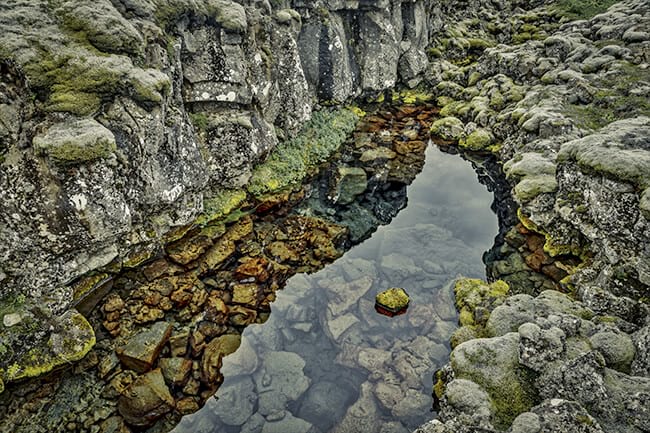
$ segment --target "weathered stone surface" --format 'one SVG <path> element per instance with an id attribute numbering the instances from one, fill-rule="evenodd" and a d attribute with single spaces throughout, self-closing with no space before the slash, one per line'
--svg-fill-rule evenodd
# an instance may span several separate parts
<path id="1" fill-rule="evenodd" d="M 208 343 L 204 348 L 201 363 L 201 379 L 207 384 L 211 384 L 216 382 L 219 376 L 223 357 L 236 351 L 241 343 L 241 335 L 227 334 L 215 338 Z"/>
<path id="2" fill-rule="evenodd" d="M 337 167 L 335 176 L 333 178 L 334 183 L 330 189 L 330 195 L 335 203 L 348 204 L 354 201 L 355 197 L 364 192 L 367 186 L 367 176 L 364 170 L 358 167 Z"/>
<path id="3" fill-rule="evenodd" d="M 158 364 L 166 381 L 170 386 L 183 387 L 185 384 L 192 370 L 192 360 L 178 357 L 172 358 L 163 358 L 159 360 Z"/>
<path id="4" fill-rule="evenodd" d="M 135 426 L 142 427 L 150 426 L 159 418 L 174 409 L 174 400 L 165 384 L 163 375 L 159 369 L 155 369 L 139 377 L 124 391 L 123 395 L 119 398 L 117 408 L 120 414 L 128 424 Z"/>
<path id="5" fill-rule="evenodd" d="M 34 147 L 57 162 L 71 164 L 88 162 L 100 158 L 106 158 L 116 150 L 116 141 L 112 132 L 93 119 L 83 119 L 55 125 L 48 129 L 45 134 L 36 136 L 33 141 Z"/>
<path id="6" fill-rule="evenodd" d="M 143 373 L 151 369 L 160 353 L 170 337 L 173 327 L 171 323 L 161 321 L 131 337 L 124 346 L 120 347 L 116 350 L 117 355 L 123 365 L 127 368 L 138 372 Z"/>

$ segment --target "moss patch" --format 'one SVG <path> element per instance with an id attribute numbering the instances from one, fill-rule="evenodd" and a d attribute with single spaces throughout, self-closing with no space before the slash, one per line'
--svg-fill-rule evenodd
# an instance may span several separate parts
<path id="1" fill-rule="evenodd" d="M 245 190 L 224 190 L 209 198 L 203 200 L 204 212 L 197 218 L 196 223 L 200 225 L 204 225 L 213 221 L 221 220 L 242 206 L 247 196 Z"/>
<path id="2" fill-rule="evenodd" d="M 618 0 L 559 0 L 552 8 L 553 11 L 559 15 L 567 18 L 571 20 L 580 20 L 589 19 L 596 15 L 604 12 L 611 6 L 618 2 Z"/>
<path id="3" fill-rule="evenodd" d="M 354 112 L 348 109 L 340 109 L 329 111 L 321 111 L 313 114 L 312 118 L 295 138 L 284 142 L 277 146 L 266 161 L 255 168 L 247 189 L 256 198 L 296 186 L 316 167 L 327 160 L 355 128 L 359 118 Z"/>

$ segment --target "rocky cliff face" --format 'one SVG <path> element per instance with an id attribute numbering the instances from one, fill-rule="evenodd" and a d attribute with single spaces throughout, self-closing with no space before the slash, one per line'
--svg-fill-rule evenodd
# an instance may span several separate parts
<path id="1" fill-rule="evenodd" d="M 280 140 L 295 135 L 318 101 L 343 102 L 360 95 L 372 96 L 401 82 L 414 85 L 427 64 L 424 49 L 428 41 L 428 1 L 272 1 L 175 1 L 27 2 L 18 0 L 7 3 L 0 14 L 0 69 L 3 78 L 0 90 L 0 199 L 3 203 L 0 231 L 2 297 L 24 294 L 34 298 L 47 297 L 58 312 L 66 309 L 73 297 L 66 285 L 84 273 L 112 263 L 132 265 L 161 245 L 161 237 L 171 229 L 189 223 L 204 210 L 204 200 L 225 188 L 241 188 L 250 178 L 251 170 Z"/>

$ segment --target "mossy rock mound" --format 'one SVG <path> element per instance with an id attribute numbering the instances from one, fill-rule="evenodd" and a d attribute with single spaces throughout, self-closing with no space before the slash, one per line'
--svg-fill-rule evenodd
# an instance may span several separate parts
<path id="1" fill-rule="evenodd" d="M 12 382 L 27 378 L 39 376 L 61 367 L 80 360 L 89 352 L 96 342 L 93 328 L 83 315 L 74 310 L 69 310 L 60 317 L 50 319 L 55 322 L 51 324 L 53 329 L 43 340 L 41 344 L 37 345 L 20 356 L 0 365 L 4 371 L 2 379 L 6 382 Z M 10 328 L 4 332 L 12 332 L 12 328 Z"/>
<path id="2" fill-rule="evenodd" d="M 451 365 L 454 372 L 455 378 L 470 380 L 488 393 L 493 408 L 492 423 L 498 428 L 507 428 L 518 415 L 529 410 L 536 404 L 535 397 L 537 393 L 534 387 L 534 375 L 527 369 L 519 365 L 519 333 L 509 333 L 503 336 L 486 339 L 474 339 L 461 344 L 455 348 L 451 355 Z"/>

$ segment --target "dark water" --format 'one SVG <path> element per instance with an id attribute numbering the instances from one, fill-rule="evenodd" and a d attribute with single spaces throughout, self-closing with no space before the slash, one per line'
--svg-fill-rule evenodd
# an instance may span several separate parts
<path id="1" fill-rule="evenodd" d="M 447 361 L 449 354 L 448 341 L 457 324 L 451 285 L 457 276 L 485 277 L 482 254 L 492 246 L 498 229 L 496 217 L 490 209 L 493 197 L 479 181 L 469 162 L 429 146 L 423 171 L 408 188 L 408 206 L 388 225 L 379 227 L 372 237 L 348 251 L 343 257 L 315 274 L 293 276 L 273 304 L 271 316 L 265 324 L 250 326 L 243 332 L 241 349 L 224 359 L 225 383 L 201 411 L 184 418 L 174 431 L 178 433 L 238 432 L 289 433 L 325 432 L 348 433 L 406 433 L 431 417 L 432 373 Z M 374 297 L 379 291 L 395 286 L 405 288 L 411 297 L 411 304 L 406 315 L 389 318 L 374 312 Z"/>

